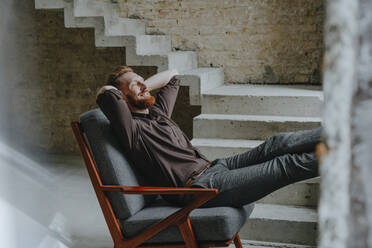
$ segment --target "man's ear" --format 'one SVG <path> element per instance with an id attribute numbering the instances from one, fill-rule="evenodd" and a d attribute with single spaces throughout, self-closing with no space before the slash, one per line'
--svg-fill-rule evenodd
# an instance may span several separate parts
<path id="1" fill-rule="evenodd" d="M 127 102 L 126 91 L 125 93 L 126 90 L 124 85 L 122 84 L 117 87 L 118 89 L 118 90 L 122 91 L 121 92 L 124 100 L 125 99 Z"/>
<path id="2" fill-rule="evenodd" d="M 121 91 L 123 100 L 127 102 L 128 104 L 128 99 L 126 95 L 126 93 L 125 95 L 123 91 Z"/>

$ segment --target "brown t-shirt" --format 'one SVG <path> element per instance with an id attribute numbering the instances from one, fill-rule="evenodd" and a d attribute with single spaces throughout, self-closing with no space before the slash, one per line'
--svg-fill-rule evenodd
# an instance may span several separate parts
<path id="1" fill-rule="evenodd" d="M 180 80 L 174 75 L 167 85 L 160 89 L 156 97 L 156 102 L 149 110 L 149 114 L 137 113 L 131 113 L 126 102 L 123 100 L 121 91 L 114 88 L 107 90 L 98 96 L 97 103 L 107 118 L 108 118 L 113 129 L 124 149 L 125 154 L 132 160 L 133 164 L 148 181 L 155 186 L 165 186 L 182 187 L 190 177 L 199 173 L 212 161 L 208 160 L 196 147 L 193 147 L 188 138 L 174 121 L 170 119 L 176 100 L 179 88 Z"/>

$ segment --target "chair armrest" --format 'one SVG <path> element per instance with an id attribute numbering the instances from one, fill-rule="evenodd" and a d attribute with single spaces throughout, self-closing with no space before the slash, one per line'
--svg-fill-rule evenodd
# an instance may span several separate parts
<path id="1" fill-rule="evenodd" d="M 148 195 L 165 194 L 169 195 L 170 194 L 195 194 L 193 195 L 202 194 L 210 194 L 215 195 L 219 194 L 217 189 L 194 188 L 188 188 L 166 187 L 152 187 L 132 186 L 110 185 L 104 185 L 99 187 L 103 191 L 117 191 L 121 192 L 125 194 L 139 194 Z"/>

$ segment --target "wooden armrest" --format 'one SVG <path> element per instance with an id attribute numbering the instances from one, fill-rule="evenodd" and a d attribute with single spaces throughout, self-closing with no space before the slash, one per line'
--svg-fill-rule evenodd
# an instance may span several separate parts
<path id="1" fill-rule="evenodd" d="M 202 194 L 210 194 L 215 195 L 219 194 L 217 189 L 194 188 L 188 188 L 166 187 L 152 187 L 132 186 L 110 185 L 104 185 L 99 188 L 104 191 L 117 191 L 121 192 L 125 194 L 137 194 L 148 195 L 165 194 L 169 195 L 170 194 L 195 194 L 193 195 Z"/>

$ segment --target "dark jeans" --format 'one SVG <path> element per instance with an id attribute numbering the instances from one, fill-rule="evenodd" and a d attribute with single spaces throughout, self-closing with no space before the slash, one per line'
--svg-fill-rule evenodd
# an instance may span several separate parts
<path id="1" fill-rule="evenodd" d="M 318 164 L 315 153 L 315 145 L 321 141 L 321 137 L 322 127 L 313 129 L 294 132 L 279 133 L 268 138 L 264 143 L 249 151 L 226 158 L 219 158 L 213 166 L 208 169 L 193 182 L 190 187 L 215 188 L 219 190 L 219 194 L 214 198 L 205 203 L 202 207 L 228 206 L 239 207 L 253 202 L 282 187 L 295 182 L 319 176 Z M 181 202 L 182 205 L 189 204 L 193 196 L 185 196 Z"/>

